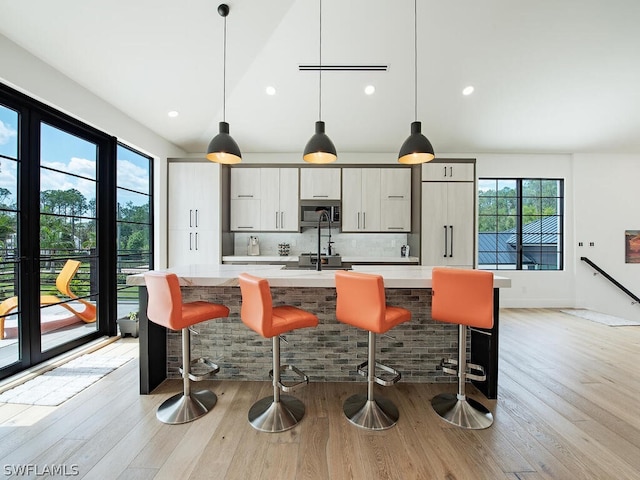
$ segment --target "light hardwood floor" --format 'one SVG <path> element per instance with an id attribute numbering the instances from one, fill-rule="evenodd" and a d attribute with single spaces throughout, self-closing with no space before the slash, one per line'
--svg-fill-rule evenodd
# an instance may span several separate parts
<path id="1" fill-rule="evenodd" d="M 40 468 L 60 464 L 79 473 L 71 478 L 120 479 L 390 479 L 572 479 L 640 479 L 640 409 L 637 402 L 640 392 L 640 326 L 610 327 L 547 309 L 504 309 L 501 314 L 499 400 L 489 402 L 472 389 L 468 390 L 494 412 L 495 424 L 485 431 L 468 431 L 451 426 L 434 415 L 429 402 L 434 393 L 454 390 L 455 385 L 411 384 L 400 382 L 394 387 L 376 390 L 397 402 L 401 416 L 397 426 L 387 431 L 371 433 L 350 425 L 343 416 L 341 404 L 350 394 L 367 390 L 363 381 L 348 383 L 314 383 L 295 393 L 307 406 L 307 415 L 299 426 L 281 434 L 265 434 L 252 430 L 245 417 L 252 402 L 272 392 L 268 382 L 205 382 L 218 394 L 218 404 L 209 414 L 187 425 L 167 426 L 156 421 L 155 410 L 164 399 L 181 388 L 179 381 L 165 382 L 153 395 L 139 396 L 137 361 L 131 361 L 59 407 L 34 407 L 6 404 L 0 406 L 0 465 L 5 476 L 17 465 L 34 465 Z M 137 352 L 137 341 L 125 338 L 101 350 L 117 354 Z M 35 478 L 33 474 L 15 478 Z"/>

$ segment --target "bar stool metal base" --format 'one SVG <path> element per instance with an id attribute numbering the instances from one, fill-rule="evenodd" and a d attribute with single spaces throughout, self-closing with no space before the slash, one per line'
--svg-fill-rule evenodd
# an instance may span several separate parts
<path id="1" fill-rule="evenodd" d="M 263 432 L 274 433 L 285 431 L 292 428 L 299 423 L 304 416 L 305 412 L 305 407 L 303 403 L 295 397 L 287 395 L 279 395 L 279 401 L 275 401 L 273 396 L 266 397 L 256 402 L 250 409 L 248 415 L 249 423 L 256 429 Z"/>
<path id="2" fill-rule="evenodd" d="M 432 399 L 431 403 L 436 413 L 446 421 L 463 428 L 472 429 L 485 429 L 492 425 L 493 419 L 491 412 L 485 406 L 470 398 L 461 397 L 455 394 L 439 394 Z"/>
<path id="3" fill-rule="evenodd" d="M 171 397 L 161 404 L 158 409 L 156 415 L 158 420 L 167 424 L 180 424 L 192 421 L 202 416 L 211 410 L 217 402 L 217 396 L 212 392 L 208 390 L 202 390 L 186 395 L 182 392 Z"/>
<path id="4" fill-rule="evenodd" d="M 348 398 L 343 405 L 343 411 L 350 422 L 359 427 L 371 430 L 382 430 L 390 428 L 397 423 L 399 416 L 399 412 L 396 406 L 389 400 L 383 397 L 376 397 L 372 400 L 369 400 L 366 395 L 357 394 Z"/>

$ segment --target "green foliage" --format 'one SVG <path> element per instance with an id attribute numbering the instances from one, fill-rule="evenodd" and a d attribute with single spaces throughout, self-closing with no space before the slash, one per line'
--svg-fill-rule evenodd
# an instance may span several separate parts
<path id="1" fill-rule="evenodd" d="M 510 180 L 497 180 L 495 189 L 485 189 L 479 192 L 478 203 L 479 225 L 479 232 L 503 232 L 515 229 L 518 211 L 518 202 L 517 193 L 514 182 Z M 559 201 L 557 197 L 561 194 L 558 190 L 559 182 L 555 180 L 547 180 L 534 179 L 522 181 L 522 218 L 523 224 L 538 221 L 542 216 L 559 215 Z"/>

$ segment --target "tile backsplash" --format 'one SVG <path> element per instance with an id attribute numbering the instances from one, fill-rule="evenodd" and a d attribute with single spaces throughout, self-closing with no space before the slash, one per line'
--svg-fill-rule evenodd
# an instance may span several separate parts
<path id="1" fill-rule="evenodd" d="M 387 256 L 395 256 L 400 257 L 401 246 L 407 243 L 407 233 L 382 234 L 366 233 L 338 233 L 332 230 L 333 252 L 345 256 L 370 256 L 374 257 Z M 279 243 L 288 243 L 290 247 L 290 255 L 294 256 L 308 252 L 317 252 L 317 229 L 311 228 L 299 233 L 290 232 L 282 233 L 261 232 L 252 235 L 248 233 L 234 233 L 234 255 L 247 255 L 247 248 L 250 236 L 258 236 L 260 247 L 260 254 L 277 256 Z M 322 228 L 321 249 L 326 249 L 328 238 L 328 229 Z"/>

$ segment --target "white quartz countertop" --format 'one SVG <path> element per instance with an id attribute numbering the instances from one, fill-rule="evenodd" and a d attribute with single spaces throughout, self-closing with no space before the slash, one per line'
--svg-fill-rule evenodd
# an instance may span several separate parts
<path id="1" fill-rule="evenodd" d="M 341 256 L 343 262 L 352 264 L 359 263 L 365 264 L 368 263 L 397 263 L 404 264 L 419 263 L 419 257 L 381 256 Z M 266 255 L 248 256 L 250 255 L 240 256 L 235 255 L 231 256 L 222 256 L 222 262 L 257 262 L 261 263 L 278 262 L 284 263 L 293 262 L 298 262 L 298 256 L 272 256 Z"/>
<path id="2" fill-rule="evenodd" d="M 237 276 L 244 271 L 267 279 L 272 287 L 335 287 L 335 270 L 324 270 L 319 272 L 314 270 L 285 270 L 282 265 L 191 265 L 172 268 L 164 271 L 175 272 L 183 286 L 238 286 Z M 354 270 L 364 272 L 377 273 L 383 276 L 386 288 L 431 288 L 431 267 L 412 265 L 369 265 L 354 266 Z M 498 288 L 508 288 L 512 285 L 510 278 L 494 276 L 494 286 Z M 135 274 L 127 277 L 127 285 L 144 285 L 144 274 Z"/>

